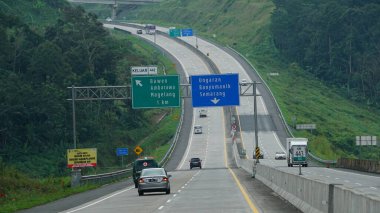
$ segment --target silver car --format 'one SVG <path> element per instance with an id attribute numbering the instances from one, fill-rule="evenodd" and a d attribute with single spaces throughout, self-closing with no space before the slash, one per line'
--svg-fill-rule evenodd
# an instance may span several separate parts
<path id="1" fill-rule="evenodd" d="M 202 134 L 202 126 L 200 125 L 195 125 L 194 128 L 194 134 Z"/>
<path id="2" fill-rule="evenodd" d="M 276 152 L 275 155 L 275 159 L 278 160 L 285 160 L 286 158 L 286 154 L 283 152 Z"/>
<path id="3" fill-rule="evenodd" d="M 172 175 L 168 175 L 164 168 L 150 168 L 146 169 L 142 169 L 141 175 L 138 181 L 138 192 L 139 196 L 143 196 L 145 192 L 165 192 L 166 194 L 170 194 L 170 183 L 169 179 Z"/>

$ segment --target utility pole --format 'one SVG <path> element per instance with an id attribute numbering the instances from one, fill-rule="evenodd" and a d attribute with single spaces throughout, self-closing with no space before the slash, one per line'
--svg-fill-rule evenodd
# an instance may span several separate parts
<path id="1" fill-rule="evenodd" d="M 76 122 L 75 107 L 75 89 L 73 84 L 72 86 L 72 113 L 73 119 L 72 117 L 73 121 L 73 135 L 74 149 L 76 149 Z"/>

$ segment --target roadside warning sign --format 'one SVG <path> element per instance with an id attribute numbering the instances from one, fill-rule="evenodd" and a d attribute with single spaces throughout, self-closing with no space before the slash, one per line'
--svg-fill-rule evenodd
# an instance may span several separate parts
<path id="1" fill-rule="evenodd" d="M 134 150 L 134 152 L 138 155 L 142 154 L 140 153 L 144 151 L 143 150 L 140 146 L 136 146 Z"/>

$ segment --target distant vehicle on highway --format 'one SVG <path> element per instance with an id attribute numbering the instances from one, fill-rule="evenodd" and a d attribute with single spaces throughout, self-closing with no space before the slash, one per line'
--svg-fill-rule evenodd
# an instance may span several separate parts
<path id="1" fill-rule="evenodd" d="M 159 166 L 155 159 L 151 157 L 145 157 L 136 159 L 133 165 L 133 174 L 132 174 L 135 186 L 136 189 L 138 186 L 138 181 L 141 174 L 141 172 L 143 169 L 152 168 L 159 168 Z"/>
<path id="2" fill-rule="evenodd" d="M 202 169 L 202 165 L 201 164 L 202 160 L 199 158 L 191 158 L 190 162 L 189 160 L 190 164 L 190 169 L 192 169 L 194 167 L 200 167 L 198 168 Z"/>
<path id="3" fill-rule="evenodd" d="M 206 109 L 203 109 L 199 110 L 199 116 L 200 118 L 205 117 L 207 117 L 207 110 Z"/>
<path id="4" fill-rule="evenodd" d="M 284 152 L 276 152 L 275 155 L 275 159 L 278 160 L 285 160 L 286 158 L 286 153 Z"/>
<path id="5" fill-rule="evenodd" d="M 142 34 L 144 32 L 140 29 L 138 29 L 136 33 L 138 34 Z"/>
<path id="6" fill-rule="evenodd" d="M 244 86 L 246 86 L 248 82 L 247 83 L 247 79 L 242 79 L 241 81 L 241 85 Z"/>
<path id="7" fill-rule="evenodd" d="M 303 165 L 301 166 L 306 167 L 308 166 L 307 157 L 308 153 L 307 149 L 308 139 L 306 138 L 288 138 L 286 139 L 287 145 L 287 159 L 288 167 L 293 167 L 293 165 Z"/>
<path id="8" fill-rule="evenodd" d="M 107 22 L 112 22 L 113 21 L 112 18 L 108 17 L 106 19 Z"/>
<path id="9" fill-rule="evenodd" d="M 195 125 L 194 128 L 194 134 L 202 134 L 202 126 L 200 125 Z"/>
<path id="10" fill-rule="evenodd" d="M 156 26 L 152 24 L 146 24 L 145 26 L 145 30 L 146 34 L 152 35 L 156 33 Z"/>
<path id="11" fill-rule="evenodd" d="M 138 180 L 138 192 L 139 196 L 145 195 L 144 194 L 144 193 L 149 192 L 165 192 L 166 194 L 170 194 L 170 183 L 169 179 L 172 175 L 168 175 L 164 168 L 147 168 L 149 169 L 144 169 L 142 170 L 140 178 Z"/>

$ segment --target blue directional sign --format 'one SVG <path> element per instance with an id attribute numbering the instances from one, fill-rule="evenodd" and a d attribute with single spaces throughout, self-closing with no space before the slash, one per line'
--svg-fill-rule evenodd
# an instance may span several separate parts
<path id="1" fill-rule="evenodd" d="M 181 34 L 183 37 L 188 36 L 193 36 L 193 31 L 190 27 L 190 29 L 181 29 Z"/>
<path id="2" fill-rule="evenodd" d="M 123 156 L 128 155 L 128 148 L 117 148 L 116 151 L 117 156 Z"/>
<path id="3" fill-rule="evenodd" d="M 192 99 L 192 103 L 193 107 L 202 107 L 225 106 L 235 106 L 240 105 L 239 83 L 238 78 L 238 74 L 221 74 L 219 75 L 199 75 L 191 76 Z"/>

